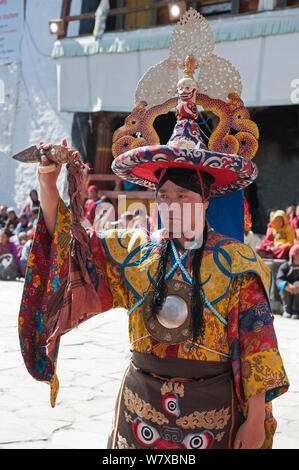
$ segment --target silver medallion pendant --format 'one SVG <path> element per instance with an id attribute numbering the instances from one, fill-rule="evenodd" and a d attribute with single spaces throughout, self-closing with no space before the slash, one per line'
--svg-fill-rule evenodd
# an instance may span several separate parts
<path id="1" fill-rule="evenodd" d="M 162 308 L 157 316 L 159 323 L 166 328 L 176 328 L 182 325 L 186 321 L 188 314 L 188 306 L 184 299 L 177 295 L 168 295 L 165 300 Z"/>
<path id="2" fill-rule="evenodd" d="M 149 292 L 143 304 L 143 318 L 145 326 L 149 334 L 155 338 L 158 342 L 169 344 L 179 344 L 185 341 L 191 337 L 192 333 L 190 326 L 191 314 L 190 308 L 191 298 L 191 286 L 184 281 L 176 280 L 166 280 L 167 292 L 163 306 L 155 319 L 152 315 L 151 310 L 153 291 Z"/>

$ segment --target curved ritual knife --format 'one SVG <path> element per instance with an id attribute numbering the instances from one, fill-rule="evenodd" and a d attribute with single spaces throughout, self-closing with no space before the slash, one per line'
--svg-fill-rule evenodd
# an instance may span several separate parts
<path id="1" fill-rule="evenodd" d="M 59 145 L 52 145 L 47 149 L 40 149 L 34 145 L 23 150 L 12 156 L 12 158 L 18 161 L 25 163 L 41 163 L 41 157 L 46 156 L 52 163 L 48 165 L 40 166 L 38 171 L 45 173 L 53 171 L 56 169 L 55 163 L 68 163 L 69 159 L 69 149 L 63 146 Z"/>

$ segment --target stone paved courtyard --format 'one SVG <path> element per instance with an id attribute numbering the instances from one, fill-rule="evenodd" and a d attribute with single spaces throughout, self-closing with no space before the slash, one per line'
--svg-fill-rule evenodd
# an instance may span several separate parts
<path id="1" fill-rule="evenodd" d="M 34 380 L 26 370 L 20 351 L 18 339 L 17 322 L 20 300 L 23 286 L 22 282 L 8 282 L 0 281 L 0 309 L 2 322 L 0 332 L 0 449 L 104 449 L 111 426 L 115 401 L 122 376 L 126 368 L 130 356 L 127 329 L 127 318 L 125 310 L 112 310 L 89 320 L 62 337 L 57 369 L 60 382 L 60 388 L 55 409 L 51 408 L 49 398 L 50 389 L 48 385 Z M 274 322 L 280 349 L 291 384 L 289 392 L 274 400 L 273 408 L 278 425 L 274 443 L 274 449 L 299 449 L 299 369 L 298 365 L 299 321 L 275 316 Z"/>

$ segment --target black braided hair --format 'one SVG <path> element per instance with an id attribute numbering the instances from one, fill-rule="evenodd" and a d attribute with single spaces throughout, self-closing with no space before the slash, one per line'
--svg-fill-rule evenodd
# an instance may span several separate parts
<path id="1" fill-rule="evenodd" d="M 152 312 L 153 317 L 156 318 L 156 317 L 163 305 L 165 299 L 166 293 L 166 288 L 165 279 L 167 263 L 171 250 L 170 240 L 166 240 L 163 244 L 162 248 L 158 267 L 153 284 Z"/>
<path id="2" fill-rule="evenodd" d="M 200 336 L 202 339 L 204 332 L 204 308 L 200 293 L 200 286 L 201 282 L 200 277 L 200 269 L 203 256 L 203 253 L 208 234 L 207 224 L 205 224 L 203 235 L 203 241 L 202 246 L 195 251 L 192 261 L 192 283 L 191 290 L 192 294 L 191 301 L 191 325 L 194 343 Z M 165 277 L 168 258 L 171 250 L 170 240 L 166 240 L 163 245 L 158 267 L 153 285 L 152 310 L 153 317 L 156 318 L 164 303 L 166 295 L 166 288 Z"/>

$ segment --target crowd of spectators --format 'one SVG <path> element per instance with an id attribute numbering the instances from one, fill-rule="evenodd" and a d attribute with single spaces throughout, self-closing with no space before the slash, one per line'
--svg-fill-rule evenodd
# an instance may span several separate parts
<path id="1" fill-rule="evenodd" d="M 4 205 L 0 206 L 0 279 L 7 280 L 13 280 L 17 278 L 24 277 L 32 242 L 33 237 L 38 218 L 39 210 L 38 192 L 34 189 L 30 191 L 28 199 L 18 215 L 16 211 L 13 207 L 8 207 Z"/>
<path id="2" fill-rule="evenodd" d="M 271 268 L 274 273 L 274 287 L 282 307 L 283 317 L 299 319 L 299 205 L 291 204 L 284 210 L 270 210 L 267 231 L 259 245 L 255 247 L 257 252 L 266 262 Z M 18 215 L 13 207 L 0 206 L 0 279 L 13 279 L 24 277 L 29 256 L 33 237 L 38 218 L 39 210 L 38 194 L 36 190 L 31 190 L 28 199 Z M 142 228 L 148 232 L 152 232 L 153 221 L 144 210 L 137 209 L 133 212 L 125 211 L 119 214 L 112 200 L 106 196 L 102 196 L 95 185 L 89 185 L 88 190 L 88 196 L 83 205 L 81 223 L 86 230 L 94 228 L 97 232 L 113 228 Z"/>
<path id="3" fill-rule="evenodd" d="M 292 203 L 284 210 L 270 210 L 269 221 L 266 234 L 262 240 L 261 244 L 256 248 L 261 257 L 271 263 L 271 267 L 274 274 L 275 282 L 275 286 L 282 308 L 279 312 L 286 318 L 299 319 L 299 205 Z"/>
<path id="4" fill-rule="evenodd" d="M 38 219 L 40 202 L 39 202 L 37 190 L 31 190 L 29 194 L 28 199 L 19 213 L 12 207 L 8 207 L 4 205 L 0 206 L 0 279 L 5 280 L 11 280 L 24 277 L 34 234 Z M 150 232 L 150 219 L 145 212 L 137 208 L 133 213 L 126 211 L 118 216 L 117 211 L 112 201 L 106 196 L 101 196 L 96 186 L 92 185 L 88 187 L 88 196 L 83 205 L 81 222 L 85 229 L 93 228 L 97 231 L 113 228 L 143 228 Z"/>
<path id="5" fill-rule="evenodd" d="M 114 228 L 143 228 L 149 232 L 151 231 L 151 219 L 144 210 L 137 209 L 132 212 L 128 211 L 125 211 L 120 214 L 117 213 L 117 209 L 109 197 L 100 195 L 100 193 L 95 185 L 90 185 L 88 188 L 88 197 L 84 204 L 84 210 L 83 210 L 81 223 L 86 228 L 93 228 L 98 231 Z"/>

